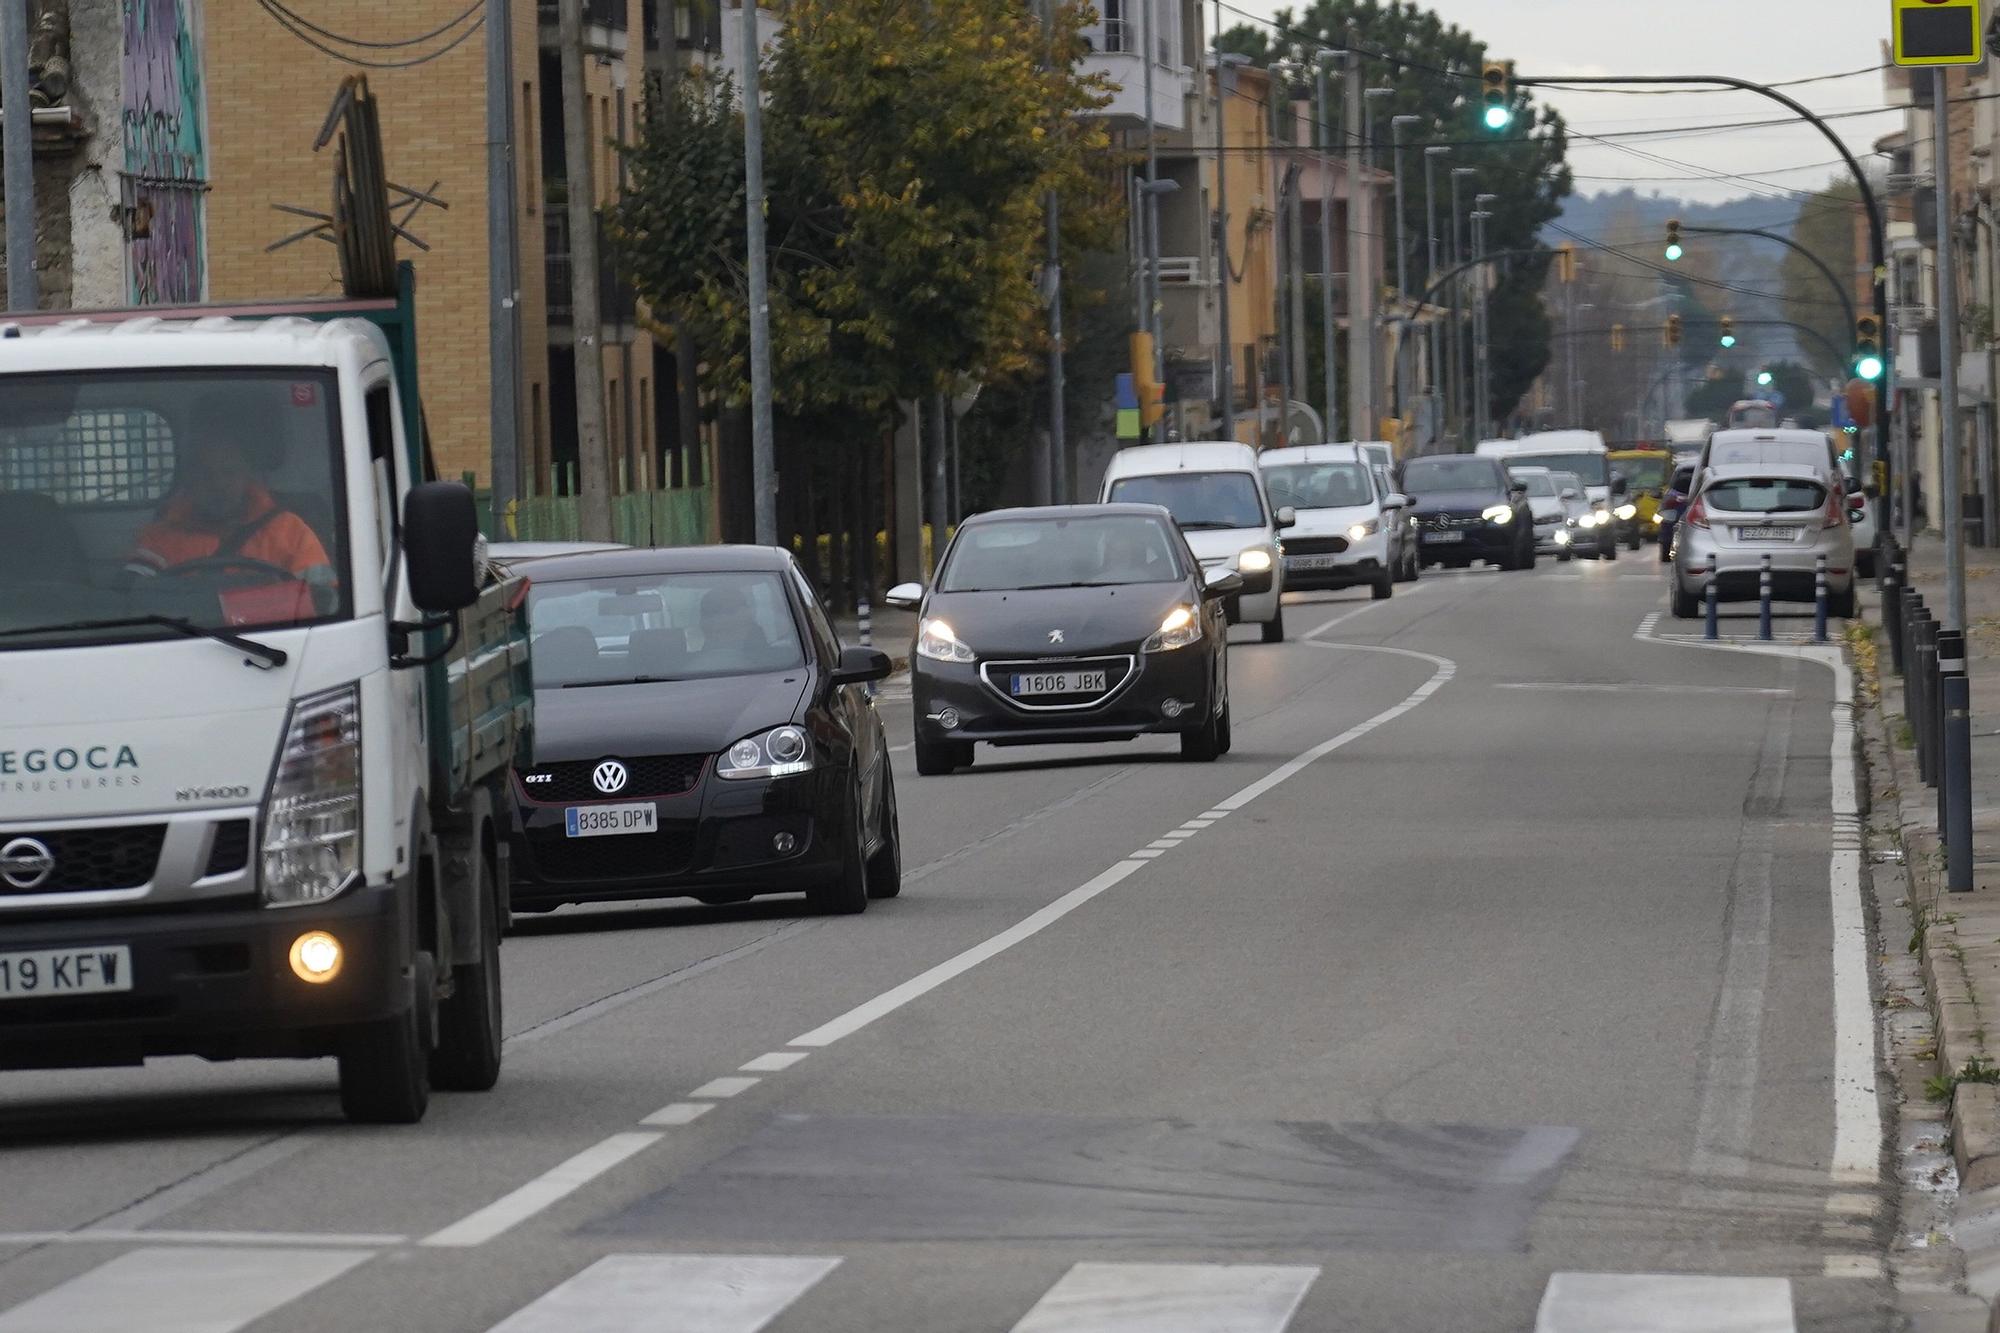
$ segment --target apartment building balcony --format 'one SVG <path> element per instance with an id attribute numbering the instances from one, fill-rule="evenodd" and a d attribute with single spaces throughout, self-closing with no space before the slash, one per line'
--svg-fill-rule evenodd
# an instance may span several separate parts
<path id="1" fill-rule="evenodd" d="M 583 42 L 585 55 L 611 58 L 624 57 L 629 45 L 627 0 L 583 0 Z M 547 50 L 559 47 L 559 0 L 537 0 L 540 45 Z"/>
<path id="2" fill-rule="evenodd" d="M 1163 132 L 1188 129 L 1187 101 L 1193 90 L 1194 72 L 1185 62 L 1180 6 L 1170 0 L 1105 0 L 1099 7 L 1102 17 L 1082 30 L 1090 51 L 1081 63 L 1084 74 L 1102 74 L 1113 86 L 1111 103 L 1096 113 L 1118 129 L 1137 130 L 1150 123 Z M 1145 4 L 1154 4 L 1153 51 L 1146 52 L 1141 10 Z M 1145 99 L 1146 60 L 1153 62 L 1153 98 L 1150 108 Z"/>

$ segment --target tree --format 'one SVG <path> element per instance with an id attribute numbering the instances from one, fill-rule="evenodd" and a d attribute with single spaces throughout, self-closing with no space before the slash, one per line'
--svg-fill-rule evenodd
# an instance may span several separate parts
<path id="1" fill-rule="evenodd" d="M 1537 239 L 1543 226 L 1557 217 L 1573 183 L 1565 162 L 1567 134 L 1562 119 L 1552 108 L 1537 108 L 1526 89 L 1514 89 L 1514 123 L 1526 129 L 1495 136 L 1477 126 L 1479 74 L 1489 48 L 1430 9 L 1401 0 L 1315 0 L 1299 12 L 1281 8 L 1275 14 L 1276 38 L 1264 29 L 1238 25 L 1222 35 L 1217 44 L 1266 65 L 1288 52 L 1289 41 L 1314 39 L 1326 46 L 1345 47 L 1351 22 L 1367 76 L 1395 90 L 1375 112 L 1377 142 L 1370 150 L 1375 165 L 1386 171 L 1394 168 L 1389 129 L 1393 115 L 1417 115 L 1421 122 L 1404 135 L 1406 180 L 1403 234 L 1413 286 L 1426 285 L 1428 252 L 1421 144 L 1456 144 L 1450 162 L 1478 172 L 1461 195 L 1495 194 L 1487 229 L 1489 250 L 1535 250 L 1532 258 L 1511 261 L 1496 278 L 1493 302 L 1492 410 L 1497 420 L 1509 416 L 1551 358 L 1550 323 L 1539 293 L 1552 255 Z M 1443 176 L 1439 177 L 1440 233 L 1449 228 L 1449 197 Z M 1511 341 L 1502 347 L 1500 330 L 1508 329 Z"/>
<path id="2" fill-rule="evenodd" d="M 1705 418 L 1718 423 L 1725 421 L 1729 407 L 1744 398 L 1744 382 L 1741 370 L 1724 371 L 1718 368 L 1712 376 L 1687 393 L 1685 401 L 1686 410 L 1694 416 Z"/>
<path id="3" fill-rule="evenodd" d="M 1859 265 L 1856 230 L 1859 191 L 1851 180 L 1841 180 L 1802 201 L 1791 238 L 1822 261 L 1845 286 L 1850 300 L 1863 307 L 1868 298 L 1858 290 L 1855 277 Z M 1845 310 L 1823 274 L 1804 257 L 1787 249 L 1780 268 L 1780 289 L 1784 296 L 1782 317 L 1815 330 L 1837 349 L 1852 346 L 1853 330 L 1846 326 Z M 1801 352 L 1821 378 L 1846 375 L 1848 369 L 1811 336 L 1801 335 L 1797 341 Z"/>
<path id="4" fill-rule="evenodd" d="M 1770 396 L 1781 405 L 1781 416 L 1799 417 L 1803 414 L 1810 415 L 1819 393 L 1819 386 L 1807 368 L 1797 362 L 1785 360 L 1773 362 L 1764 368 L 1773 376 L 1773 382 L 1768 388 L 1760 389 L 1758 396 Z"/>

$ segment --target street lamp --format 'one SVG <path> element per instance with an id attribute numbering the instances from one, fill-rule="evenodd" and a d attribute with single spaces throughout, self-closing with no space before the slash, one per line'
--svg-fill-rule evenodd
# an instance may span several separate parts
<path id="1" fill-rule="evenodd" d="M 1425 293 L 1437 279 L 1439 263 L 1434 168 L 1438 160 L 1449 155 L 1450 149 L 1444 145 L 1430 145 L 1424 149 L 1427 262 L 1424 283 Z M 1442 350 L 1440 328 L 1435 319 L 1428 326 L 1430 393 L 1436 411 L 1442 379 Z M 1440 410 L 1435 432 L 1441 438 L 1443 431 L 1443 414 Z"/>
<path id="2" fill-rule="evenodd" d="M 1474 419 L 1479 435 L 1484 436 L 1488 430 L 1490 406 L 1488 382 L 1487 276 L 1483 261 L 1486 253 L 1486 230 L 1484 224 L 1495 215 L 1484 206 L 1498 196 L 1480 193 L 1475 200 L 1477 206 L 1470 216 L 1473 227 L 1473 261 L 1479 265 L 1476 274 L 1477 303 L 1474 309 Z"/>
<path id="3" fill-rule="evenodd" d="M 1250 63 L 1249 58 L 1239 53 L 1220 52 L 1215 55 L 1216 77 L 1215 97 L 1216 137 L 1216 198 L 1213 224 L 1217 274 L 1220 384 L 1219 391 L 1224 440 L 1235 440 L 1235 425 L 1230 317 L 1231 278 L 1228 251 L 1228 221 L 1226 175 L 1226 142 L 1224 100 L 1226 93 L 1233 90 L 1235 71 Z M 1220 29 L 1220 0 L 1216 0 L 1218 33 Z"/>
<path id="4" fill-rule="evenodd" d="M 1322 149 L 1321 166 L 1322 197 L 1320 218 L 1324 396 L 1326 432 L 1330 439 L 1337 435 L 1337 394 L 1336 313 L 1333 286 L 1334 247 L 1333 242 L 1334 187 L 1332 166 L 1334 153 L 1340 148 L 1333 133 L 1332 107 L 1328 86 L 1328 64 L 1339 54 L 1329 49 L 1320 51 L 1314 59 L 1317 127 Z M 1350 208 L 1353 204 L 1352 185 L 1350 181 Z"/>
<path id="5" fill-rule="evenodd" d="M 1147 318 L 1141 324 L 1153 337 L 1155 382 L 1164 382 L 1164 350 L 1161 319 L 1163 307 L 1160 285 L 1160 248 L 1159 201 L 1161 197 L 1177 193 L 1180 187 L 1175 179 L 1152 177 L 1141 183 L 1140 192 L 1144 197 L 1146 241 L 1147 245 L 1147 275 L 1143 297 L 1147 307 Z M 1149 171 L 1155 168 L 1149 163 Z"/>
<path id="6" fill-rule="evenodd" d="M 1451 286 L 1451 306 L 1452 316 L 1451 339 L 1452 370 L 1450 380 L 1453 401 L 1448 408 L 1452 418 L 1462 429 L 1470 423 L 1467 400 L 1464 332 L 1460 298 L 1463 288 L 1463 278 L 1454 276 Z M 1453 167 L 1449 173 L 1451 192 L 1451 230 L 1446 262 L 1455 271 L 1465 257 L 1460 188 L 1462 183 L 1476 176 L 1476 170 L 1470 166 Z M 1465 447 L 1469 449 L 1473 442 L 1462 438 Z"/>

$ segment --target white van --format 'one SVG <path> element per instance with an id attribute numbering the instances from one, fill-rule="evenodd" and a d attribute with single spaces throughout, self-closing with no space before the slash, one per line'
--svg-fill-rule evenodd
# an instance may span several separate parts
<path id="1" fill-rule="evenodd" d="M 1584 482 L 1588 499 L 1596 509 L 1611 508 L 1611 484 L 1607 445 L 1599 432 L 1590 430 L 1559 430 L 1533 434 L 1517 439 L 1479 442 L 1475 450 L 1478 455 L 1500 459 L 1505 467 L 1543 467 L 1553 471 L 1572 471 Z"/>
<path id="2" fill-rule="evenodd" d="M 1229 605 L 1232 619 L 1262 625 L 1264 643 L 1282 642 L 1285 634 L 1282 608 L 1283 574 L 1278 532 L 1294 525 L 1297 517 L 1289 507 L 1273 512 L 1265 494 L 1255 451 L 1235 441 L 1138 446 L 1122 449 L 1112 457 L 1101 488 L 1100 502 L 1158 503 L 1172 513 L 1204 569 L 1226 567 L 1242 575 L 1245 590 Z"/>

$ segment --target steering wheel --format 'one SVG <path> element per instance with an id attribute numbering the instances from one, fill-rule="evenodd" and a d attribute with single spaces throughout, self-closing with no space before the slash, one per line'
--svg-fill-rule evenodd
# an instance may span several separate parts
<path id="1" fill-rule="evenodd" d="M 286 568 L 264 560 L 238 555 L 201 557 L 170 566 L 160 571 L 160 576 L 180 578 L 232 569 L 247 571 L 263 575 L 274 581 L 287 582 L 297 581 L 298 576 Z"/>

